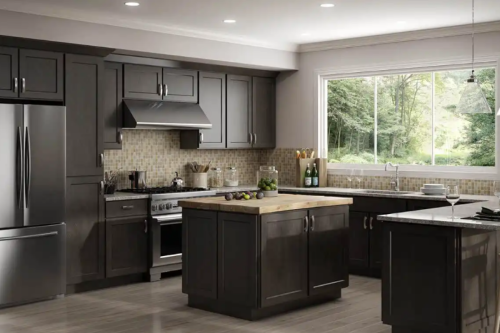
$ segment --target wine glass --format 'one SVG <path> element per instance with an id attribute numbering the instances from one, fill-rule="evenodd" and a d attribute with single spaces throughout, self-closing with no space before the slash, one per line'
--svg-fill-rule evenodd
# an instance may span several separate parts
<path id="1" fill-rule="evenodd" d="M 358 184 L 358 189 L 361 189 L 361 183 L 363 179 L 363 171 L 364 170 L 360 169 L 357 174 L 356 176 L 356 180 Z"/>
<path id="2" fill-rule="evenodd" d="M 494 195 L 498 197 L 499 199 L 499 204 L 500 202 L 500 181 L 494 181 L 493 186 Z"/>
<path id="3" fill-rule="evenodd" d="M 348 188 L 352 188 L 352 182 L 355 171 L 354 169 L 351 169 L 348 176 L 346 178 L 348 182 Z"/>
<path id="4" fill-rule="evenodd" d="M 448 185 L 446 188 L 446 198 L 448 202 L 452 205 L 452 219 L 454 219 L 454 206 L 460 199 L 459 185 Z"/>

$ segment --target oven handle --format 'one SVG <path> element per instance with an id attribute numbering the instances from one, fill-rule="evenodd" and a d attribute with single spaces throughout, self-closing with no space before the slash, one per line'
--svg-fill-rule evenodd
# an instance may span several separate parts
<path id="1" fill-rule="evenodd" d="M 175 222 L 182 223 L 182 213 L 178 213 L 180 214 L 174 214 L 162 216 L 160 216 L 152 217 L 158 222 Z"/>

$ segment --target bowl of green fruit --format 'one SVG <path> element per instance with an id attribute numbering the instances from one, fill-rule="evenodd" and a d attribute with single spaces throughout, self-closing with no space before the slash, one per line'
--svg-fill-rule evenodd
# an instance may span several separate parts
<path id="1" fill-rule="evenodd" d="M 277 179 L 273 178 L 264 177 L 259 180 L 258 184 L 258 188 L 263 192 L 265 197 L 274 197 L 278 196 L 278 183 Z"/>

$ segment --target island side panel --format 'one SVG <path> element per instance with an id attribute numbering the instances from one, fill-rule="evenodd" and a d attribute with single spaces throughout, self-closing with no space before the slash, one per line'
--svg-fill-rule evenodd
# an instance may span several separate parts
<path id="1" fill-rule="evenodd" d="M 495 321 L 496 292 L 498 279 L 496 267 L 498 262 L 497 239 L 497 231 L 470 229 L 462 229 L 461 242 L 461 259 L 460 263 L 461 279 L 461 313 L 462 317 L 461 324 L 462 333 L 468 333 L 477 332 L 489 326 L 489 329 L 493 329 Z"/>
<path id="2" fill-rule="evenodd" d="M 182 270 L 182 292 L 192 296 L 199 296 L 212 299 L 217 299 L 217 212 L 213 211 L 190 209 L 183 209 L 183 228 L 182 232 L 183 236 L 182 243 L 183 257 Z"/>
<path id="3" fill-rule="evenodd" d="M 308 297 L 308 259 L 307 255 L 308 251 L 308 210 L 301 210 L 297 211 L 283 212 L 272 214 L 261 215 L 261 307 L 265 307 L 302 299 Z"/>
<path id="4" fill-rule="evenodd" d="M 402 223 L 395 223 L 383 222 L 384 238 L 384 255 L 382 277 L 382 322 L 393 326 L 393 333 L 427 332 L 431 333 L 455 333 L 459 327 L 458 322 L 458 272 L 457 268 L 459 257 L 458 237 L 459 229 L 451 227 L 440 227 L 428 225 L 417 225 Z"/>
<path id="5" fill-rule="evenodd" d="M 253 308 L 257 308 L 258 304 L 258 292 L 257 294 L 258 278 L 258 224 L 259 216 L 255 215 L 219 212 L 218 217 L 218 299 L 229 303 Z"/>
<path id="6" fill-rule="evenodd" d="M 313 209 L 309 211 L 309 278 L 309 295 L 313 295 L 330 292 L 338 291 L 349 286 L 349 273 L 348 269 L 349 261 L 349 206 L 336 206 L 330 207 Z"/>

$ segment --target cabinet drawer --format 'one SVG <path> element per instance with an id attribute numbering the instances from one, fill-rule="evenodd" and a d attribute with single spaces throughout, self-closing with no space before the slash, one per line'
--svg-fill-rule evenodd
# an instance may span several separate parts
<path id="1" fill-rule="evenodd" d="M 406 211 L 406 200 L 402 199 L 396 199 L 364 197 L 359 196 L 355 196 L 353 199 L 353 203 L 350 207 L 350 211 L 367 212 L 376 212 L 385 214 L 402 212 Z"/>
<path id="2" fill-rule="evenodd" d="M 138 200 L 134 200 L 114 201 L 106 203 L 106 218 L 124 217 L 131 216 L 147 215 L 148 203 L 148 199 L 142 199 Z"/>

